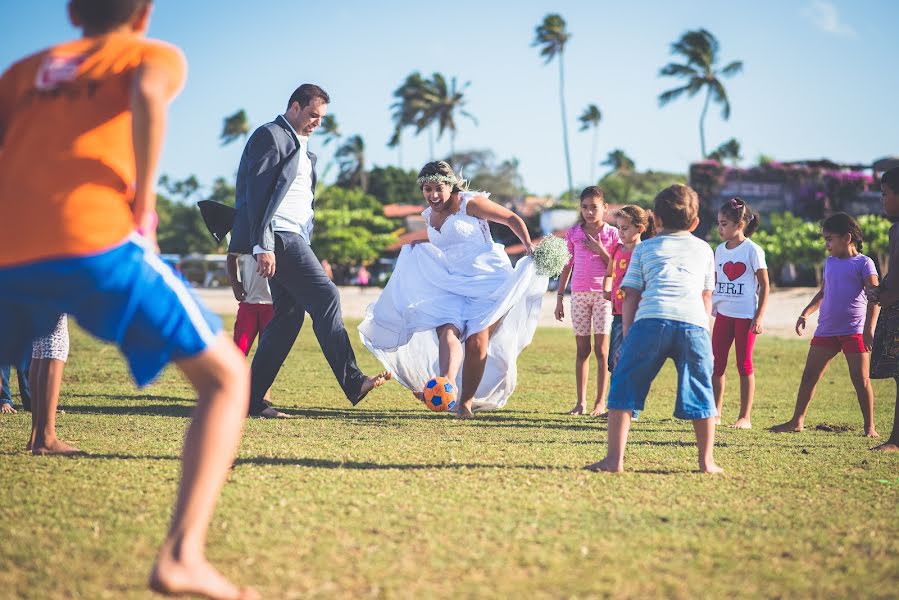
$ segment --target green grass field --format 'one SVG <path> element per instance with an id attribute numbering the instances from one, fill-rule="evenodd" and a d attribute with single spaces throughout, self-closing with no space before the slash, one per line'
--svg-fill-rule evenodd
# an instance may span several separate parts
<path id="1" fill-rule="evenodd" d="M 236 582 L 255 585 L 266 598 L 636 597 L 895 598 L 899 576 L 899 456 L 868 452 L 873 443 L 861 436 L 861 418 L 843 360 L 839 358 L 820 385 L 804 434 L 773 435 L 764 429 L 789 417 L 807 346 L 799 341 L 760 338 L 756 354 L 758 386 L 752 431 L 719 430 L 715 452 L 724 476 L 695 474 L 696 453 L 690 424 L 672 419 L 674 373 L 669 364 L 653 388 L 645 413 L 634 426 L 623 475 L 592 474 L 581 469 L 604 453 L 605 424 L 595 419 L 563 415 L 573 404 L 574 339 L 567 330 L 541 329 L 519 362 L 519 387 L 506 409 L 463 422 L 429 413 L 393 382 L 353 409 L 342 397 L 307 326 L 273 390 L 277 405 L 298 417 L 290 421 L 249 420 L 233 473 L 223 492 L 209 535 L 209 558 Z M 147 574 L 166 527 L 178 480 L 180 443 L 192 407 L 190 387 L 171 369 L 152 387 L 136 391 L 117 352 L 73 329 L 73 348 L 64 383 L 59 435 L 92 454 L 83 458 L 35 458 L 23 452 L 30 420 L 28 412 L 0 418 L 0 598 L 144 598 Z M 878 430 L 887 436 L 892 424 L 893 383 L 876 381 Z M 738 402 L 732 384 L 725 403 L 725 422 L 734 420 Z M 372 372 L 376 362 L 359 348 L 361 367 Z M 820 422 L 849 428 L 836 433 L 814 429 Z"/>

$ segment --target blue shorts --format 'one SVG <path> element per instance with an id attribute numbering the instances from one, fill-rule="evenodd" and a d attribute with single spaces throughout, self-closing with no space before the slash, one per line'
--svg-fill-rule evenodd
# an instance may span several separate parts
<path id="1" fill-rule="evenodd" d="M 674 413 L 675 417 L 688 420 L 701 419 L 717 416 L 712 385 L 713 358 L 710 333 L 705 328 L 685 322 L 663 319 L 643 319 L 633 322 L 623 342 L 618 363 L 613 371 L 607 408 L 616 410 L 639 411 L 643 409 L 652 382 L 668 357 L 674 361 L 678 375 L 677 394 Z"/>
<path id="2" fill-rule="evenodd" d="M 116 343 L 124 354 L 137 384 L 142 386 L 152 381 L 170 361 L 194 356 L 209 347 L 221 330 L 221 321 L 198 302 L 181 278 L 135 235 L 123 244 L 95 255 L 41 261 L 0 270 L 0 364 L 15 362 L 34 339 L 52 332 L 60 314 L 66 313 L 75 318 L 83 329 L 104 340 Z"/>

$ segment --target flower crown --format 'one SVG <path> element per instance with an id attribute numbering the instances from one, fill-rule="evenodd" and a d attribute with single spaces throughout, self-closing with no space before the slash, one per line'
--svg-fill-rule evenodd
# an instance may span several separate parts
<path id="1" fill-rule="evenodd" d="M 421 176 L 417 178 L 417 184 L 420 188 L 426 183 L 443 183 L 457 187 L 462 190 L 468 190 L 468 181 L 464 179 L 452 175 L 436 174 L 430 174 L 432 175 Z"/>

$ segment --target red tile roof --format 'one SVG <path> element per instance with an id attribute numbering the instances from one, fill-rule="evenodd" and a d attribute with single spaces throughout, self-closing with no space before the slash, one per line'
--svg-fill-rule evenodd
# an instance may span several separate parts
<path id="1" fill-rule="evenodd" d="M 424 209 L 424 207 L 420 205 L 410 204 L 401 204 L 395 203 L 393 204 L 388 204 L 383 206 L 384 216 L 388 218 L 402 218 L 414 215 L 419 215 Z"/>

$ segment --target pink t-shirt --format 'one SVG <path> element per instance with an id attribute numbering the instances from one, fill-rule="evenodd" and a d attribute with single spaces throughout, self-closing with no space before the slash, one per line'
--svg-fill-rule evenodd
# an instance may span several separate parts
<path id="1" fill-rule="evenodd" d="M 586 244 L 587 240 L 586 235 L 579 224 L 570 228 L 565 235 L 568 249 L 572 256 L 569 266 L 573 266 L 573 272 L 571 284 L 572 292 L 596 291 L 603 292 L 603 279 L 607 270 L 607 262 L 600 256 L 592 251 Z M 604 222 L 597 238 L 610 255 L 620 241 L 618 230 Z"/>

